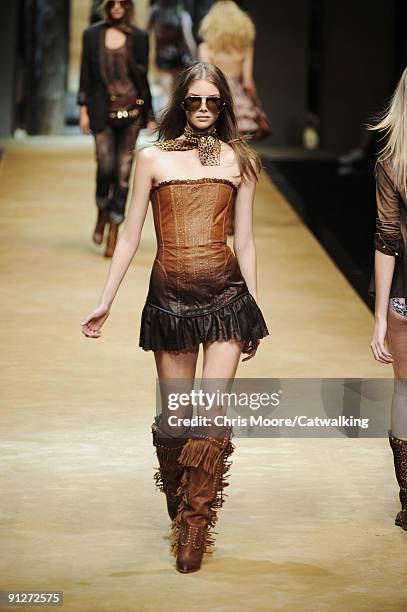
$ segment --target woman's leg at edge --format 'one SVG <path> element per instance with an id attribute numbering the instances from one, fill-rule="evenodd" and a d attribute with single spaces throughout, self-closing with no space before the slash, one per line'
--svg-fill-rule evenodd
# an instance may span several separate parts
<path id="1" fill-rule="evenodd" d="M 394 373 L 394 385 L 391 414 L 391 427 L 392 435 L 400 439 L 407 440 L 407 318 L 396 311 L 389 305 L 387 321 L 387 333 L 386 338 L 388 346 L 394 360 L 392 364 Z"/>

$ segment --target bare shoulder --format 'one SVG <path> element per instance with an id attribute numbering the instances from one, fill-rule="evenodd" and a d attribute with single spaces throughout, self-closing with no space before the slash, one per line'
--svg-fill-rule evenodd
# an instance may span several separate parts
<path id="1" fill-rule="evenodd" d="M 224 156 L 228 161 L 232 161 L 236 159 L 236 154 L 232 146 L 226 142 L 222 141 L 222 153 Z"/>
<path id="2" fill-rule="evenodd" d="M 156 173 L 157 163 L 157 147 L 153 146 L 149 146 L 145 147 L 138 151 L 136 159 L 136 172 L 138 172 L 138 176 L 152 181 Z"/>
<path id="3" fill-rule="evenodd" d="M 154 145 L 152 146 L 146 147 L 141 150 L 138 155 L 138 160 L 141 164 L 143 168 L 146 172 L 148 171 L 151 176 L 155 176 L 158 170 L 162 166 L 163 162 L 162 156 L 167 153 L 158 147 L 158 146 Z"/>
<path id="4" fill-rule="evenodd" d="M 154 146 L 149 146 L 141 149 L 138 153 L 138 159 L 142 161 L 151 162 L 157 158 L 157 152 L 159 151 L 158 147 Z"/>

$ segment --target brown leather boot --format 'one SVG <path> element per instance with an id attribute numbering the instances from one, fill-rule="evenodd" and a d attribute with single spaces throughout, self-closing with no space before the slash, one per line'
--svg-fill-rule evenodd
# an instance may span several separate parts
<path id="1" fill-rule="evenodd" d="M 98 208 L 98 216 L 96 224 L 92 238 L 95 243 L 99 245 L 103 242 L 103 239 L 105 226 L 108 220 L 108 213 L 107 209 L 102 209 Z"/>
<path id="2" fill-rule="evenodd" d="M 407 440 L 404 440 L 394 437 L 390 431 L 388 432 L 390 445 L 393 452 L 394 464 L 396 477 L 400 488 L 399 493 L 399 497 L 402 508 L 398 513 L 395 520 L 395 525 L 402 527 L 403 529 L 407 531 Z"/>
<path id="3" fill-rule="evenodd" d="M 188 438 L 172 438 L 159 436 L 158 429 L 159 419 L 156 418 L 152 425 L 153 444 L 156 448 L 156 452 L 159 463 L 159 469 L 154 473 L 154 478 L 157 489 L 165 493 L 166 497 L 168 513 L 172 521 L 176 517 L 178 510 L 180 499 L 177 494 L 177 490 L 180 485 L 182 476 L 184 471 L 184 467 L 178 463 L 178 458 Z"/>
<path id="4" fill-rule="evenodd" d="M 113 223 L 115 222 L 110 221 L 109 226 L 109 231 L 104 256 L 109 258 L 113 256 L 117 241 L 119 224 Z"/>
<path id="5" fill-rule="evenodd" d="M 181 499 L 177 515 L 172 524 L 171 543 L 171 552 L 176 558 L 176 569 L 183 573 L 193 572 L 200 569 L 204 552 L 210 552 L 214 544 L 213 532 L 209 530 L 217 523 L 217 511 L 224 503 L 224 488 L 229 484 L 226 480 L 231 463 L 227 460 L 235 448 L 230 440 L 231 432 L 227 432 L 223 440 L 212 438 L 190 438 L 185 445 L 178 460 L 185 467 L 178 493 Z"/>

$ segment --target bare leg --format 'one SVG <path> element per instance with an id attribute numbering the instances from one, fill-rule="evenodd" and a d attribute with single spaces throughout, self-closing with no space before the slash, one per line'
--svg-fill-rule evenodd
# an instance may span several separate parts
<path id="1" fill-rule="evenodd" d="M 388 310 L 387 327 L 387 343 L 390 351 L 393 356 L 394 386 L 391 416 L 391 429 L 394 436 L 400 439 L 407 440 L 407 317 L 397 312 L 390 306 Z"/>
<path id="2" fill-rule="evenodd" d="M 230 391 L 236 372 L 244 343 L 237 340 L 208 342 L 204 343 L 204 354 L 201 389 L 206 393 L 213 394 L 226 392 Z M 227 407 L 220 401 L 214 403 L 209 411 L 202 407 L 198 407 L 198 416 L 210 416 L 211 420 L 209 425 L 201 425 L 195 429 L 199 435 L 222 438 L 228 427 L 222 423 L 216 424 L 213 420 L 218 416 L 222 417 L 226 415 Z"/>
<path id="3" fill-rule="evenodd" d="M 177 410 L 169 410 L 169 404 L 170 394 L 175 393 L 190 393 L 194 385 L 196 366 L 199 350 L 199 344 L 195 348 L 184 351 L 155 351 L 154 354 L 159 382 L 161 398 L 161 407 L 162 411 L 160 423 L 160 430 L 163 435 L 170 437 L 176 437 L 181 436 L 185 433 L 187 428 L 182 425 L 176 426 L 168 424 L 168 416 L 175 416 L 181 418 L 191 418 L 193 409 L 191 404 L 179 407 Z"/>
<path id="4" fill-rule="evenodd" d="M 184 446 L 178 460 L 184 467 L 180 488 L 180 500 L 176 518 L 173 522 L 171 538 L 172 552 L 177 558 L 176 566 L 178 571 L 186 573 L 199 570 L 204 552 L 210 552 L 210 547 L 214 544 L 213 534 L 210 530 L 217 523 L 217 510 L 223 505 L 224 499 L 223 489 L 230 484 L 225 480 L 230 464 L 229 457 L 234 449 L 231 439 L 232 435 L 231 428 L 224 425 L 212 425 L 215 415 L 223 415 L 224 410 L 220 400 L 219 405 L 210 411 L 211 425 L 200 425 L 194 428 L 194 437 L 189 439 Z M 204 358 L 201 388 L 206 392 L 227 391 L 235 374 L 244 343 L 236 340 L 204 342 Z M 208 416 L 203 407 L 198 407 L 198 416 Z"/>

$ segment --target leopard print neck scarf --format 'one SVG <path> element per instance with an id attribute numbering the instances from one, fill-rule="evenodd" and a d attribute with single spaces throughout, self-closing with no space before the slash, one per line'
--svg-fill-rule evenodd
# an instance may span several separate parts
<path id="1" fill-rule="evenodd" d="M 183 131 L 184 139 L 171 139 L 156 143 L 161 149 L 169 151 L 179 151 L 197 148 L 202 165 L 209 166 L 220 166 L 221 143 L 217 134 L 216 128 L 213 126 L 207 131 L 201 133 L 197 132 L 187 125 Z"/>

